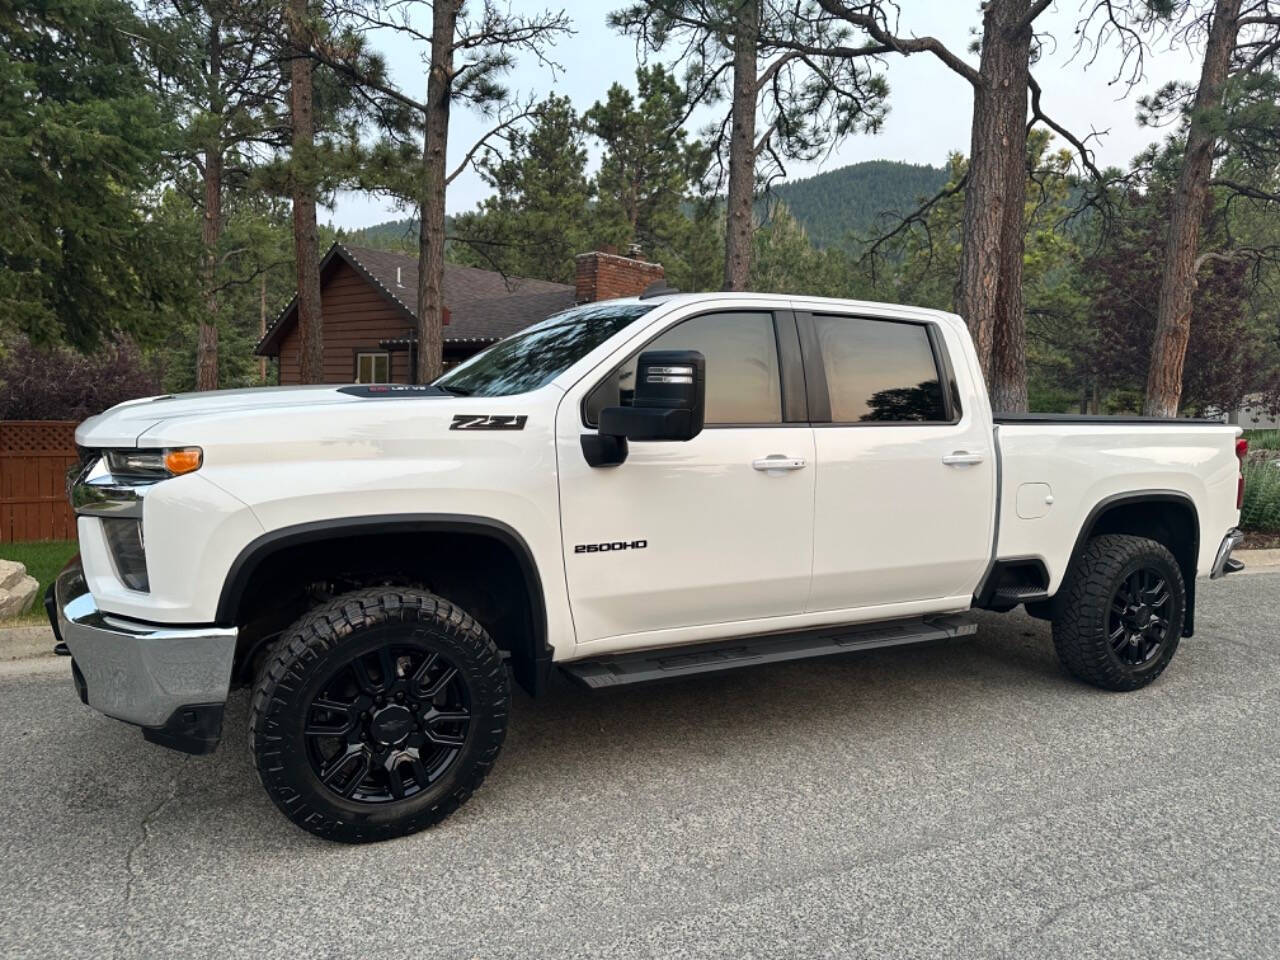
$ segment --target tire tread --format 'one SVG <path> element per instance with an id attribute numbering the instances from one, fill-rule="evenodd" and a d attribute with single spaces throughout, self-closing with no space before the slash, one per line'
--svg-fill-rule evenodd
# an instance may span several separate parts
<path id="1" fill-rule="evenodd" d="M 263 786 L 276 806 L 299 826 L 317 835 L 342 842 L 363 843 L 409 834 L 435 825 L 449 816 L 478 790 L 494 765 L 505 735 L 511 693 L 501 653 L 483 627 L 461 608 L 422 589 L 384 586 L 343 594 L 308 611 L 282 635 L 266 658 L 252 690 L 248 742 Z M 309 805 L 305 796 L 286 782 L 279 720 L 292 705 L 287 696 L 305 682 L 305 670 L 364 627 L 392 622 L 427 623 L 462 647 L 467 659 L 479 668 L 468 674 L 486 708 L 472 713 L 479 720 L 484 717 L 483 746 L 465 770 L 459 770 L 455 786 L 429 807 L 391 824 L 352 823 Z"/>
<path id="2" fill-rule="evenodd" d="M 1077 678 L 1104 689 L 1119 691 L 1136 690 L 1152 682 L 1164 671 L 1177 648 L 1185 613 L 1185 584 L 1176 560 L 1164 545 L 1151 539 L 1125 534 L 1105 534 L 1090 539 L 1075 560 L 1054 600 L 1053 641 L 1059 660 Z M 1154 554 L 1170 569 L 1170 587 L 1177 599 L 1176 617 L 1170 623 L 1171 639 L 1152 668 L 1140 670 L 1125 667 L 1113 654 L 1107 639 L 1105 625 L 1119 574 L 1133 560 Z"/>

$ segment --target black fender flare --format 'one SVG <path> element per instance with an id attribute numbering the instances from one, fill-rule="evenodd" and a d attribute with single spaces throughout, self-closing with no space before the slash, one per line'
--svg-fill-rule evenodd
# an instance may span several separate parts
<path id="1" fill-rule="evenodd" d="M 255 572 L 264 561 L 279 551 L 303 544 L 342 538 L 397 533 L 459 533 L 481 536 L 497 541 L 511 551 L 520 569 L 531 604 L 530 615 L 532 662 L 518 679 L 532 695 L 542 690 L 550 670 L 552 651 L 548 643 L 548 628 L 544 590 L 536 561 L 526 540 L 513 528 L 504 522 L 483 516 L 454 514 L 383 514 L 312 521 L 272 530 L 254 539 L 240 551 L 225 576 L 216 611 L 216 622 L 222 625 L 234 625 L 237 612 Z"/>
<path id="2" fill-rule="evenodd" d="M 1196 505 L 1191 496 L 1182 491 L 1167 489 L 1152 489 L 1137 491 L 1127 491 L 1105 497 L 1093 506 L 1081 527 L 1068 560 L 1067 569 L 1073 564 L 1104 514 L 1118 507 L 1149 503 L 1172 503 L 1189 510 L 1193 526 L 1191 571 L 1183 571 L 1187 594 L 1183 636 L 1193 635 L 1196 585 L 1196 569 L 1198 562 L 1200 538 L 1200 522 Z"/>

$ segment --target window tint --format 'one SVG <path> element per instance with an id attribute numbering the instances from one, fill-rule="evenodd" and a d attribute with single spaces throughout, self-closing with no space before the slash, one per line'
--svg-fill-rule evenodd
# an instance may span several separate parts
<path id="1" fill-rule="evenodd" d="M 818 315 L 813 318 L 826 376 L 833 422 L 912 422 L 947 421 L 947 416 L 938 371 L 925 325 Z"/>
<path id="2" fill-rule="evenodd" d="M 583 306 L 558 314 L 503 340 L 451 370 L 435 381 L 437 385 L 455 394 L 491 397 L 519 394 L 542 387 L 593 349 L 653 308 L 653 303 L 605 303 Z"/>
<path id="3" fill-rule="evenodd" d="M 616 405 L 630 406 L 633 398 L 636 363 L 639 353 L 652 350 L 698 350 L 704 355 L 706 363 L 706 404 L 705 423 L 710 424 L 779 423 L 782 419 L 778 352 L 771 313 L 731 312 L 701 315 L 682 322 L 648 343 L 591 392 L 583 411 L 588 425 L 597 425 L 600 409 Z"/>

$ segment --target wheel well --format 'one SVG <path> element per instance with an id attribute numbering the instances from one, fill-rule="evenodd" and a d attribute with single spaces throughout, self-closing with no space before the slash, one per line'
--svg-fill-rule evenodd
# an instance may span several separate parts
<path id="1" fill-rule="evenodd" d="M 398 524 L 379 521 L 376 526 L 342 525 L 335 528 L 313 527 L 268 536 L 246 548 L 230 573 L 219 605 L 218 620 L 240 628 L 233 674 L 239 682 L 251 682 L 258 661 L 275 638 L 309 608 L 347 591 L 384 584 L 421 586 L 454 602 L 481 623 L 499 648 L 508 654 L 516 680 L 533 695 L 541 691 L 550 661 L 542 592 L 536 568 L 522 539 L 506 528 L 415 522 Z"/>
<path id="2" fill-rule="evenodd" d="M 1178 563 L 1187 590 L 1187 605 L 1183 635 L 1191 637 L 1194 623 L 1195 588 L 1199 546 L 1198 516 L 1193 504 L 1185 495 L 1171 492 L 1139 495 L 1106 501 L 1096 507 L 1081 533 L 1072 555 L 1073 564 L 1087 541 L 1093 537 L 1106 534 L 1126 534 L 1155 540 L 1168 548 Z"/>

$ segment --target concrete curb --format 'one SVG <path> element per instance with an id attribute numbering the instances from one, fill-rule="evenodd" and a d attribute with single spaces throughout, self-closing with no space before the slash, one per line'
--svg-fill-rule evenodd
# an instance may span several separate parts
<path id="1" fill-rule="evenodd" d="M 1280 566 L 1280 549 L 1252 549 L 1248 550 L 1237 550 L 1231 555 L 1246 565 L 1246 570 L 1261 567 L 1273 567 Z"/>
<path id="2" fill-rule="evenodd" d="M 0 663 L 42 657 L 52 657 L 55 640 L 51 628 L 44 625 L 33 625 L 14 627 L 0 627 Z"/>

